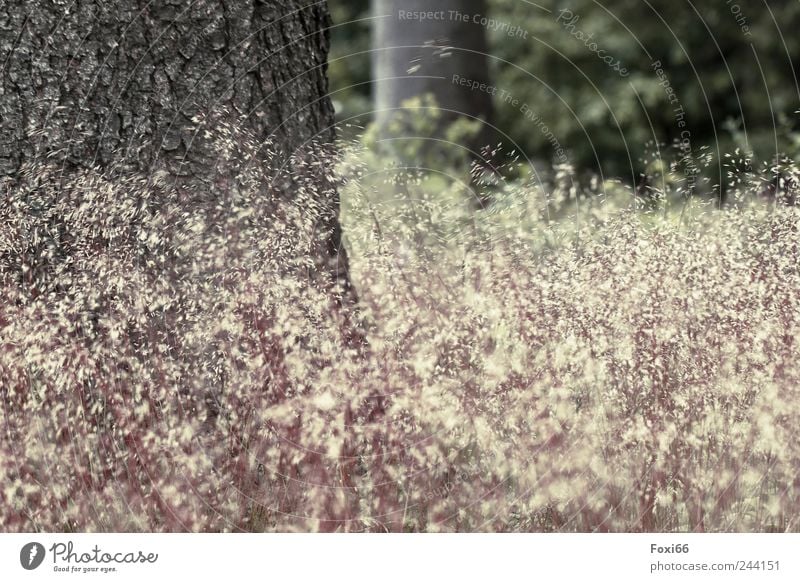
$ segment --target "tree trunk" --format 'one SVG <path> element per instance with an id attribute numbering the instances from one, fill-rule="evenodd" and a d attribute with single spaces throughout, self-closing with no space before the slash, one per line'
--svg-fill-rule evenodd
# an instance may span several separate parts
<path id="1" fill-rule="evenodd" d="M 486 29 L 479 20 L 487 15 L 486 0 L 373 0 L 373 14 L 375 21 L 373 36 L 373 64 L 375 117 L 379 126 L 386 128 L 403 102 L 413 97 L 429 93 L 436 97 L 437 105 L 443 110 L 442 123 L 451 123 L 460 117 L 480 118 L 489 123 L 493 121 L 492 97 L 488 91 L 471 90 L 453 80 L 454 76 L 485 84 L 490 83 Z M 492 134 L 485 125 L 484 130 L 470 147 L 479 148 Z M 438 13 L 435 18 L 422 19 L 416 16 L 417 12 Z"/>
<path id="2" fill-rule="evenodd" d="M 180 186 L 199 189 L 235 176 L 225 176 L 226 168 L 217 167 L 215 154 L 196 119 L 224 110 L 233 115 L 256 140 L 270 140 L 279 151 L 273 162 L 281 164 L 315 140 L 327 144 L 334 138 L 333 113 L 326 79 L 329 14 L 326 4 L 301 0 L 198 0 L 190 3 L 182 0 L 6 0 L 0 10 L 0 175 L 13 179 L 23 163 L 47 156 L 66 172 L 75 168 L 98 167 L 106 173 L 134 171 L 150 176 L 165 170 Z M 335 188 L 328 188 L 319 202 L 327 214 L 320 228 L 319 265 L 328 268 L 338 284 L 349 287 L 338 219 L 338 196 Z"/>

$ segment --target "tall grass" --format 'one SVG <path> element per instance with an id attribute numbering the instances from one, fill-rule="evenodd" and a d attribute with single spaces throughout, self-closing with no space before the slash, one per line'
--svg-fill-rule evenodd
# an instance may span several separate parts
<path id="1" fill-rule="evenodd" d="M 583 197 L 567 179 L 548 191 L 530 187 L 511 189 L 483 214 L 434 198 L 386 204 L 387 194 L 414 177 L 387 181 L 378 194 L 348 165 L 344 220 L 367 345 L 354 347 L 342 331 L 349 319 L 315 277 L 312 256 L 326 209 L 316 201 L 330 193 L 313 156 L 295 159 L 288 174 L 255 166 L 259 147 L 248 142 L 223 151 L 221 165 L 241 164 L 238 184 L 202 193 L 175 189 L 163 177 L 112 179 L 86 171 L 62 180 L 59 169 L 31 165 L 0 201 L 0 389 L 3 423 L 0 444 L 0 530 L 16 531 L 800 531 L 800 362 L 799 215 L 793 207 L 750 203 L 721 211 L 700 205 L 678 217 L 657 209 L 632 209 L 610 196 Z M 758 187 L 744 180 L 743 195 Z"/>

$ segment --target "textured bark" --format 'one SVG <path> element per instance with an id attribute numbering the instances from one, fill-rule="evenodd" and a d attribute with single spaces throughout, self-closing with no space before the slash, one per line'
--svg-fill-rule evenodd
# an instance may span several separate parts
<path id="1" fill-rule="evenodd" d="M 486 92 L 474 91 L 452 82 L 453 74 L 482 83 L 489 83 L 488 53 L 485 27 L 473 21 L 473 15 L 487 15 L 486 0 L 373 0 L 373 14 L 375 21 L 373 40 L 374 102 L 378 124 L 385 127 L 402 103 L 409 98 L 428 93 L 434 95 L 440 108 L 453 111 L 442 116 L 445 123 L 454 121 L 460 116 L 481 118 L 491 123 L 493 119 L 492 97 Z M 417 12 L 444 11 L 444 20 L 419 20 L 401 17 L 401 12 Z M 466 21 L 449 17 L 452 10 L 469 17 Z M 486 138 L 487 130 L 481 135 Z"/>
<path id="2" fill-rule="evenodd" d="M 46 155 L 65 169 L 96 166 L 107 172 L 139 171 L 148 175 L 166 170 L 180 185 L 201 188 L 226 170 L 215 167 L 215 154 L 192 119 L 224 110 L 244 121 L 246 131 L 260 140 L 273 139 L 281 154 L 273 161 L 282 162 L 313 139 L 330 143 L 333 138 L 333 109 L 328 94 L 326 74 L 329 15 L 326 3 L 297 0 L 6 0 L 0 9 L 0 175 L 12 178 L 23 163 Z M 320 259 L 336 267 L 336 276 L 347 286 L 345 260 L 339 249 L 338 198 L 333 188 L 320 203 L 327 210 L 327 224 L 321 225 Z"/>

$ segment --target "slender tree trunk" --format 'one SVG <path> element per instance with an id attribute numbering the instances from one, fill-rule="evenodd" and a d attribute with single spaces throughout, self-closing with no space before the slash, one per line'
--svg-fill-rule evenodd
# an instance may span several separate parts
<path id="1" fill-rule="evenodd" d="M 454 81 L 454 76 L 485 84 L 490 83 L 486 29 L 479 20 L 487 14 L 486 0 L 373 0 L 373 15 L 375 19 L 373 42 L 374 103 L 376 120 L 381 127 L 385 127 L 392 119 L 403 102 L 413 97 L 429 93 L 435 97 L 439 107 L 444 110 L 443 123 L 451 123 L 460 117 L 479 118 L 491 123 L 494 117 L 491 95 L 486 91 L 473 91 Z M 479 147 L 489 132 L 483 131 L 471 146 Z M 435 13 L 434 18 L 419 18 L 415 13 Z"/>
<path id="2" fill-rule="evenodd" d="M 5 0 L 0 9 L 0 175 L 13 179 L 23 163 L 46 156 L 67 172 L 75 168 L 98 167 L 107 173 L 134 171 L 148 175 L 166 171 L 180 186 L 198 189 L 236 178 L 217 166 L 215 153 L 196 120 L 223 110 L 236 117 L 246 131 L 260 141 L 270 139 L 280 152 L 271 161 L 284 164 L 291 154 L 309 146 L 312 140 L 330 144 L 334 137 L 333 114 L 326 78 L 329 15 L 326 3 L 303 0 L 155 0 Z M 339 284 L 350 289 L 338 220 L 338 197 L 335 187 L 321 190 L 325 218 L 320 226 L 319 267 L 328 268 Z"/>

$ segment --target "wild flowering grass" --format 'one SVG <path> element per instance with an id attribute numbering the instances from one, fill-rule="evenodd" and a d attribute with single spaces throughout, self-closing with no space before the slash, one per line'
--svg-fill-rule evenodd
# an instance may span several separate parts
<path id="1" fill-rule="evenodd" d="M 164 179 L 108 179 L 88 172 L 61 182 L 58 170 L 33 165 L 0 200 L 0 389 L 3 423 L 0 456 L 0 530 L 10 531 L 800 531 L 800 367 L 797 340 L 800 335 L 799 215 L 788 205 L 747 204 L 721 211 L 701 206 L 679 215 L 631 209 L 604 196 L 583 197 L 567 179 L 545 196 L 539 188 L 518 188 L 479 216 L 425 197 L 387 204 L 387 192 L 400 192 L 395 178 L 377 195 L 352 165 L 346 167 L 344 219 L 366 346 L 346 342 L 347 317 L 312 275 L 318 267 L 309 260 L 325 210 L 316 202 L 332 185 L 319 179 L 313 159 L 294 160 L 291 201 L 282 196 L 289 175 L 254 168 L 258 147 L 246 144 L 223 155 L 226 169 L 241 161 L 239 185 L 205 193 L 176 190 Z M 756 186 L 742 181 L 744 195 Z"/>

